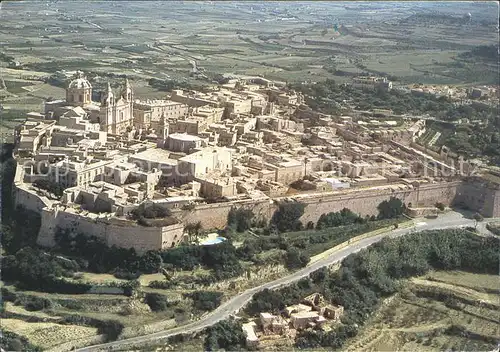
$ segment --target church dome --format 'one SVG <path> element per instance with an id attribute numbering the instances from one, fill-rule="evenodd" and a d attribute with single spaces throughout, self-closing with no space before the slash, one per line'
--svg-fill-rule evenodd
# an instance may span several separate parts
<path id="1" fill-rule="evenodd" d="M 77 77 L 70 82 L 68 86 L 69 89 L 88 89 L 92 88 L 92 87 L 89 81 L 85 78 L 81 72 L 77 72 Z"/>

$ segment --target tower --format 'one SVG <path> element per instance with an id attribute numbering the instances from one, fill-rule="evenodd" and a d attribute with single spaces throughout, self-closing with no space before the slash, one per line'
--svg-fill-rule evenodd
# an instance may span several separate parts
<path id="1" fill-rule="evenodd" d="M 125 84 L 123 90 L 122 95 L 127 105 L 125 113 L 126 117 L 125 119 L 127 127 L 133 125 L 133 91 L 128 79 L 126 78 L 125 80 Z"/>
<path id="2" fill-rule="evenodd" d="M 133 100 L 133 93 L 132 88 L 127 78 L 125 79 L 125 83 L 122 94 L 123 98 L 128 102 L 132 102 Z"/>
<path id="3" fill-rule="evenodd" d="M 66 102 L 71 105 L 76 106 L 80 106 L 82 107 L 91 103 L 92 93 L 92 87 L 89 81 L 84 77 L 83 72 L 77 71 L 75 77 L 69 84 L 66 90 Z"/>
<path id="4" fill-rule="evenodd" d="M 100 121 L 101 129 L 102 131 L 109 132 L 109 127 L 113 122 L 113 114 L 115 103 L 115 99 L 109 82 L 108 82 L 106 91 L 101 95 Z"/>
<path id="5" fill-rule="evenodd" d="M 162 148 L 164 147 L 167 141 L 168 136 L 169 132 L 169 124 L 166 117 L 164 113 L 163 112 L 159 122 L 158 127 L 157 135 L 158 139 L 157 143 L 157 147 Z"/>

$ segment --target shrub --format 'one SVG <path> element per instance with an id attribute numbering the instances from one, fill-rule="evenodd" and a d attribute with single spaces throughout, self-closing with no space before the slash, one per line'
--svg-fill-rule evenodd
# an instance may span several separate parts
<path id="1" fill-rule="evenodd" d="M 304 267 L 309 263 L 310 259 L 307 255 L 301 252 L 295 248 L 290 248 L 286 253 L 285 260 L 285 264 L 288 269 L 295 269 Z"/>
<path id="2" fill-rule="evenodd" d="M 183 295 L 192 299 L 194 303 L 195 308 L 201 311 L 210 311 L 216 309 L 220 305 L 223 294 L 222 292 L 208 291 L 194 291 L 196 292 L 187 293 Z"/>
<path id="3" fill-rule="evenodd" d="M 123 324 L 118 321 L 112 320 L 108 320 L 100 323 L 98 327 L 98 334 L 105 334 L 106 336 L 106 340 L 109 341 L 115 341 L 119 336 L 123 330 L 124 327 Z"/>
<path id="4" fill-rule="evenodd" d="M 251 209 L 239 208 L 233 208 L 229 211 L 227 220 L 228 226 L 235 228 L 237 232 L 243 232 L 251 228 L 254 217 L 254 215 Z"/>
<path id="5" fill-rule="evenodd" d="M 305 208 L 305 204 L 300 202 L 282 202 L 278 204 L 278 208 L 272 217 L 271 222 L 280 232 L 293 231 L 301 230 L 303 226 L 299 219 L 301 218 L 304 213 Z"/>
<path id="6" fill-rule="evenodd" d="M 327 214 L 322 214 L 319 219 L 316 226 L 318 230 L 319 229 L 330 227 L 344 226 L 356 223 L 362 223 L 366 221 L 363 218 L 357 214 L 346 208 L 345 208 L 338 212 L 331 212 Z"/>
<path id="7" fill-rule="evenodd" d="M 41 348 L 32 344 L 24 337 L 12 332 L 5 330 L 4 329 L 0 335 L 0 348 L 5 351 L 24 351 L 35 352 L 42 351 Z"/>
<path id="8" fill-rule="evenodd" d="M 51 309 L 53 306 L 53 302 L 50 300 L 45 298 L 33 296 L 29 296 L 29 297 L 23 304 L 26 310 L 31 311 L 37 311 L 45 309 Z"/>
<path id="9" fill-rule="evenodd" d="M 161 311 L 165 311 L 169 306 L 168 298 L 164 295 L 163 295 L 156 293 L 152 293 L 148 292 L 145 296 L 145 303 L 150 307 L 152 311 L 156 312 Z"/>
<path id="10" fill-rule="evenodd" d="M 435 206 L 438 210 L 443 211 L 445 210 L 445 205 L 443 203 L 439 202 L 438 201 L 435 205 Z"/>
<path id="11" fill-rule="evenodd" d="M 175 282 L 168 280 L 170 281 L 162 281 L 154 280 L 149 283 L 148 287 L 159 289 L 168 289 L 172 288 L 175 284 Z"/>
<path id="12" fill-rule="evenodd" d="M 33 186 L 46 190 L 52 193 L 58 197 L 62 197 L 64 189 L 61 184 L 53 182 L 49 180 L 45 179 L 38 179 L 40 180 L 36 180 L 33 182 Z"/>
<path id="13" fill-rule="evenodd" d="M 143 203 L 140 206 L 134 209 L 130 213 L 130 217 L 135 220 L 139 220 L 141 218 L 151 219 L 164 218 L 170 216 L 171 212 L 166 208 L 164 208 L 159 205 L 155 204 L 145 207 Z"/>
<path id="14" fill-rule="evenodd" d="M 121 269 L 117 269 L 113 274 L 113 276 L 119 279 L 132 280 L 138 279 L 140 277 L 141 273 L 139 272 L 132 272 L 125 270 Z"/>
<path id="15" fill-rule="evenodd" d="M 392 197 L 387 201 L 382 201 L 378 206 L 379 213 L 378 218 L 381 219 L 388 219 L 395 218 L 402 215 L 405 209 L 404 204 L 399 198 Z"/>
<path id="16" fill-rule="evenodd" d="M 207 335 L 204 342 L 204 347 L 206 351 L 215 351 L 223 349 L 227 351 L 243 350 L 245 346 L 246 337 L 243 331 L 241 322 L 232 319 L 221 321 L 212 326 L 207 329 Z"/>

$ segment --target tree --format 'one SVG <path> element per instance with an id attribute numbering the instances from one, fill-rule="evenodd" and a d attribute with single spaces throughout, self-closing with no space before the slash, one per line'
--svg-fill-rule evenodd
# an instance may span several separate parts
<path id="1" fill-rule="evenodd" d="M 233 207 L 228 214 L 228 226 L 233 228 L 240 233 L 245 231 L 251 228 L 254 217 L 254 213 L 251 209 L 239 208 L 235 208 Z"/>
<path id="2" fill-rule="evenodd" d="M 53 182 L 49 180 L 45 179 L 38 179 L 33 182 L 33 186 L 46 190 L 54 194 L 55 196 L 60 197 L 63 195 L 64 188 L 61 184 Z"/>
<path id="3" fill-rule="evenodd" d="M 316 226 L 319 229 L 330 227 L 334 227 L 348 225 L 356 223 L 363 223 L 364 219 L 347 208 L 343 208 L 340 212 L 331 212 L 327 214 L 322 214 L 319 219 Z"/>
<path id="4" fill-rule="evenodd" d="M 287 251 L 285 259 L 285 264 L 288 269 L 295 269 L 304 267 L 309 263 L 310 259 L 307 255 L 301 252 L 297 249 L 293 247 L 288 250 Z"/>
<path id="5" fill-rule="evenodd" d="M 281 232 L 294 231 L 301 230 L 303 226 L 299 219 L 301 218 L 304 213 L 305 208 L 306 204 L 299 202 L 292 201 L 294 202 L 283 201 L 285 202 L 280 202 L 278 208 L 274 214 L 272 218 L 271 223 L 275 225 L 277 229 Z"/>
<path id="6" fill-rule="evenodd" d="M 184 230 L 188 233 L 189 241 L 190 242 L 197 241 L 198 239 L 199 234 L 202 228 L 201 222 L 199 221 L 195 223 L 190 223 L 185 226 Z"/>
<path id="7" fill-rule="evenodd" d="M 165 311 L 169 306 L 169 304 L 167 296 L 161 294 L 149 292 L 147 292 L 144 299 L 146 304 L 150 307 L 152 311 L 156 312 L 161 311 Z"/>
<path id="8" fill-rule="evenodd" d="M 273 290 L 265 289 L 261 291 L 256 293 L 255 293 L 247 307 L 246 312 L 251 315 L 255 315 L 261 312 L 267 312 L 278 313 L 285 308 L 285 305 L 282 294 Z"/>
<path id="9" fill-rule="evenodd" d="M 214 351 L 222 349 L 229 351 L 234 351 L 243 349 L 245 345 L 246 337 L 243 331 L 241 322 L 232 319 L 220 321 L 207 329 L 207 335 L 204 342 L 204 347 L 206 351 Z"/>
<path id="10" fill-rule="evenodd" d="M 388 200 L 383 201 L 379 204 L 377 208 L 379 212 L 378 219 L 388 219 L 395 218 L 402 215 L 405 209 L 404 204 L 399 198 L 392 197 Z"/>
<path id="11" fill-rule="evenodd" d="M 222 292 L 210 291 L 194 291 L 196 292 L 188 293 L 184 294 L 184 296 L 193 299 L 193 304 L 195 308 L 201 311 L 210 311 L 216 309 L 220 305 L 223 294 Z"/>
<path id="12" fill-rule="evenodd" d="M 148 251 L 140 258 L 139 263 L 139 270 L 144 273 L 147 274 L 151 274 L 159 272 L 162 266 L 163 262 L 162 257 L 155 251 Z"/>

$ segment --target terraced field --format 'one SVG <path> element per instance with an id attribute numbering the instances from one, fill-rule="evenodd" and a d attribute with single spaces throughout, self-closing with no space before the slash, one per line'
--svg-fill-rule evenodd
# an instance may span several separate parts
<path id="1" fill-rule="evenodd" d="M 497 276 L 466 273 L 462 272 L 433 272 L 426 276 L 411 280 L 403 292 L 386 300 L 383 305 L 361 331 L 359 335 L 348 344 L 344 351 L 387 351 L 391 350 L 412 351 L 474 350 L 492 350 L 500 336 L 500 323 L 497 310 L 500 309 L 500 286 Z"/>

